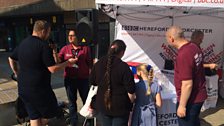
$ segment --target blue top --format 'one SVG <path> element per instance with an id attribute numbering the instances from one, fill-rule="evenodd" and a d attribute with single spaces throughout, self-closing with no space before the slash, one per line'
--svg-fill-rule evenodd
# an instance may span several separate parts
<path id="1" fill-rule="evenodd" d="M 157 83 L 153 82 L 150 86 L 151 90 L 151 94 L 150 95 L 146 95 L 146 92 L 148 88 L 148 82 L 143 80 L 141 80 L 137 83 L 136 84 L 136 100 L 133 112 L 131 126 L 155 126 L 157 125 L 156 116 L 156 111 L 155 100 L 156 94 L 160 92 L 161 90 L 160 86 Z"/>

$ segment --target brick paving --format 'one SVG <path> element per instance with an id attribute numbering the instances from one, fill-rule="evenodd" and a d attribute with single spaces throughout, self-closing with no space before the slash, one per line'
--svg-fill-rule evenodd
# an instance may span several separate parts
<path id="1" fill-rule="evenodd" d="M 8 103 L 14 101 L 16 100 L 14 99 L 16 99 L 18 95 L 16 94 L 18 94 L 17 89 L 11 89 L 9 90 L 5 90 L 0 92 L 0 104 Z"/>

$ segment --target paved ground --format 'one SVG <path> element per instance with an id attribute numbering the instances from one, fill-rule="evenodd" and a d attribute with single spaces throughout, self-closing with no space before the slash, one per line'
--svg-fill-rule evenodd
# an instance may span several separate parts
<path id="1" fill-rule="evenodd" d="M 14 102 L 17 97 L 17 83 L 10 79 L 10 74 L 12 73 L 9 67 L 7 58 L 9 54 L 9 53 L 0 52 L 0 126 L 6 126 L 17 125 L 15 118 L 15 111 L 13 107 L 14 106 Z M 201 113 L 202 122 L 202 126 L 224 126 L 224 100 L 220 98 L 219 98 L 217 103 L 217 107 L 215 108 L 209 109 Z M 61 101 L 67 101 L 67 99 L 63 85 L 62 71 L 52 75 L 52 86 L 56 95 L 58 100 Z M 59 120 L 55 119 L 51 121 L 49 125 L 52 126 L 63 126 L 65 125 L 62 120 Z M 81 108 L 82 104 L 79 98 L 78 100 L 78 110 Z M 83 117 L 80 117 L 79 124 L 81 126 L 83 121 Z"/>

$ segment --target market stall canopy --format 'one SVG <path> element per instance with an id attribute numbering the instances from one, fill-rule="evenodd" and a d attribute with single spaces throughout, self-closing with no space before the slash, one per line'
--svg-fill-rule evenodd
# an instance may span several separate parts
<path id="1" fill-rule="evenodd" d="M 102 9 L 105 13 L 114 18 L 116 18 L 116 15 L 132 15 L 138 13 L 147 13 L 153 15 L 157 15 L 161 17 L 177 17 L 186 16 L 199 15 L 203 15 L 218 18 L 224 20 L 224 0 L 97 0 L 95 1 L 98 6 L 98 8 Z M 128 10 L 126 11 L 126 13 L 124 9 Z M 122 12 L 123 14 L 120 13 Z"/>
<path id="2" fill-rule="evenodd" d="M 123 58 L 124 61 L 138 62 L 142 62 L 147 63 L 153 66 L 157 66 L 161 70 L 166 59 L 175 59 L 175 51 L 170 51 L 171 49 L 167 51 L 168 47 L 165 39 L 165 33 L 169 26 L 173 25 L 177 25 L 182 27 L 185 33 L 185 37 L 189 40 L 192 32 L 196 30 L 200 30 L 204 32 L 205 35 L 203 44 L 201 46 L 205 51 L 207 57 L 205 61 L 218 63 L 220 67 L 223 65 L 224 43 L 224 33 L 223 29 L 224 23 L 224 0 L 210 1 L 208 4 L 208 0 L 186 1 L 164 0 L 162 1 L 156 0 L 101 0 L 96 0 L 97 7 L 112 18 L 116 19 L 115 30 L 115 39 L 121 39 L 125 41 L 127 45 L 127 50 Z M 192 4 L 184 4 L 188 2 Z M 138 50 L 137 52 L 132 50 Z"/>
<path id="3" fill-rule="evenodd" d="M 177 6 L 194 7 L 203 7 L 220 8 L 224 8 L 224 0 L 96 0 L 96 3 L 99 4 L 107 4 L 124 5 L 150 5 L 167 6 Z"/>

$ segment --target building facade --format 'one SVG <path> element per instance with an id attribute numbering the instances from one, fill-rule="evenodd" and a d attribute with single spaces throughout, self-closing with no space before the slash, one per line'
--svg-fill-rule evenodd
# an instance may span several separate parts
<path id="1" fill-rule="evenodd" d="M 4 1 L 6 0 L 1 0 L 0 3 L 0 50 L 12 51 L 21 41 L 23 39 L 32 32 L 33 23 L 38 19 L 42 19 L 46 20 L 52 24 L 52 30 L 51 37 L 58 45 L 59 49 L 66 44 L 67 39 L 66 34 L 68 30 L 74 28 L 77 22 L 76 17 L 76 12 L 82 10 L 90 10 L 95 8 L 95 0 L 10 0 Z M 111 19 L 107 16 L 99 11 L 100 12 L 96 15 L 98 21 L 97 28 L 99 28 L 97 32 L 102 33 L 97 37 L 98 43 L 102 46 L 108 46 L 110 41 L 109 34 L 109 23 Z M 104 49 L 100 51 L 105 54 Z"/>

